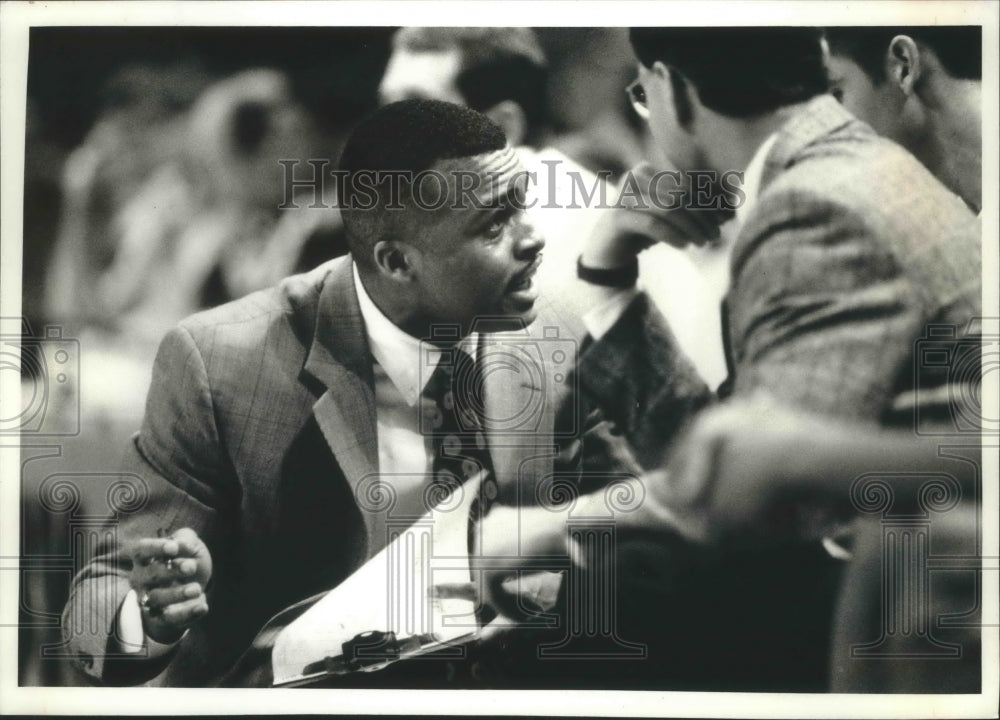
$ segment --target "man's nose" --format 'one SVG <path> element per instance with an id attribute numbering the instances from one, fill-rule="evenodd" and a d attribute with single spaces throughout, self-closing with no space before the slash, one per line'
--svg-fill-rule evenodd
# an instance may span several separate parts
<path id="1" fill-rule="evenodd" d="M 546 245 L 545 240 L 541 234 L 536 228 L 526 213 L 522 211 L 519 215 L 514 229 L 515 237 L 515 246 L 514 250 L 517 257 L 533 257 L 540 253 Z"/>

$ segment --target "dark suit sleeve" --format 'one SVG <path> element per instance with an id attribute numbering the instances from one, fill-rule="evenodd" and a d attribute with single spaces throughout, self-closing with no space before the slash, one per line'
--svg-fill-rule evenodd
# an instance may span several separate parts
<path id="1" fill-rule="evenodd" d="M 580 386 L 584 399 L 600 411 L 617 433 L 624 436 L 641 466 L 648 469 L 661 465 L 679 431 L 695 414 L 712 400 L 713 394 L 680 348 L 665 319 L 645 294 L 639 294 L 609 331 L 584 349 L 579 362 Z"/>
<path id="2" fill-rule="evenodd" d="M 849 207 L 798 190 L 773 191 L 744 231 L 734 259 L 729 308 L 730 343 L 734 353 L 735 376 L 734 395 L 742 395 L 763 387 L 780 400 L 824 414 L 872 419 L 878 418 L 892 399 L 893 386 L 913 349 L 912 338 L 918 337 L 923 315 L 920 301 L 885 242 L 880 242 L 876 215 L 867 222 Z"/>
<path id="3" fill-rule="evenodd" d="M 117 614 L 129 588 L 130 561 L 123 549 L 134 539 L 156 536 L 159 528 L 169 533 L 182 527 L 193 528 L 211 549 L 215 561 L 226 523 L 220 516 L 233 503 L 233 475 L 219 439 L 207 374 L 201 355 L 188 331 L 178 327 L 165 337 L 157 355 L 142 428 L 126 449 L 123 474 L 136 490 L 133 501 L 104 528 L 93 558 L 74 579 L 62 621 L 64 638 L 83 670 L 95 679 L 108 684 L 133 684 L 149 680 L 167 665 L 172 654 L 153 660 L 118 652 Z"/>

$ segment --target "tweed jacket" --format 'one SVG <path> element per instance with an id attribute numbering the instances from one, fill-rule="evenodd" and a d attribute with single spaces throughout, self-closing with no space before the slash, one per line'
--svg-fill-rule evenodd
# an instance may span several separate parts
<path id="1" fill-rule="evenodd" d="M 781 128 L 765 162 L 758 202 L 741 228 L 733 250 L 730 287 L 723 304 L 723 332 L 730 375 L 725 386 L 736 396 L 763 389 L 789 404 L 836 416 L 891 425 L 910 425 L 955 420 L 955 384 L 975 382 L 977 318 L 981 313 L 981 226 L 967 207 L 906 151 L 875 133 L 825 94 L 810 101 Z M 663 344 L 662 319 L 641 295 L 614 327 L 582 356 L 581 385 L 611 417 L 641 429 L 632 444 L 647 448 L 666 447 L 680 423 L 674 414 L 677 383 L 673 366 L 685 360 L 674 344 Z M 644 464 L 655 461 L 655 453 L 645 452 Z"/>
<path id="2" fill-rule="evenodd" d="M 718 396 L 767 392 L 785 403 L 859 423 L 968 433 L 975 420 L 955 401 L 972 396 L 982 357 L 974 321 L 981 308 L 981 244 L 979 223 L 969 210 L 905 150 L 878 136 L 827 95 L 812 99 L 779 130 L 766 159 L 756 206 L 749 209 L 732 251 L 730 284 L 723 306 L 723 329 L 729 376 Z M 636 686 L 690 690 L 823 691 L 829 688 L 831 621 L 842 568 L 815 540 L 828 535 L 837 519 L 818 507 L 788 508 L 788 520 L 800 529 L 803 542 L 761 549 L 741 544 L 694 545 L 639 518 L 619 523 L 615 570 L 619 585 L 621 637 L 643 637 L 649 648 L 648 660 L 634 669 Z M 696 398 L 684 356 L 663 330 L 664 320 L 641 294 L 608 333 L 591 345 L 581 358 L 581 390 L 624 432 L 645 467 L 662 466 L 685 421 L 677 393 Z"/>
<path id="3" fill-rule="evenodd" d="M 63 619 L 64 636 L 84 671 L 104 684 L 211 685 L 222 680 L 267 620 L 281 609 L 336 586 L 367 558 L 369 538 L 359 505 L 358 482 L 379 472 L 372 366 L 348 257 L 336 259 L 307 274 L 291 277 L 276 287 L 186 319 L 164 338 L 156 360 L 142 427 L 127 451 L 125 473 L 137 483 L 136 512 L 115 516 L 94 558 L 75 578 Z M 563 468 L 579 468 L 586 417 L 568 410 L 575 343 L 560 337 L 558 325 L 547 322 L 544 308 L 529 329 L 485 335 L 482 363 L 496 362 L 500 372 L 486 372 L 486 431 L 502 503 L 533 503 L 539 483 Z M 211 549 L 214 573 L 208 587 L 209 611 L 164 658 L 138 661 L 115 654 L 116 615 L 129 588 L 130 561 L 120 550 L 129 540 L 187 526 L 194 529 Z M 517 357 L 534 364 L 512 374 L 501 371 Z"/>

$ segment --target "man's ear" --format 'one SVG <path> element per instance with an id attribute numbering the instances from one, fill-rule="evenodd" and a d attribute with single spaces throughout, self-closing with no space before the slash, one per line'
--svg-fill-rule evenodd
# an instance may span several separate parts
<path id="1" fill-rule="evenodd" d="M 523 143 L 527 134 L 527 120 L 524 112 L 519 104 L 511 100 L 504 100 L 482 112 L 502 128 L 511 146 L 517 146 Z"/>
<path id="2" fill-rule="evenodd" d="M 412 273 L 412 261 L 411 254 L 415 249 L 407 243 L 394 240 L 383 240 L 376 243 L 372 251 L 375 265 L 379 273 L 388 278 L 398 281 L 408 281 Z"/>
<path id="3" fill-rule="evenodd" d="M 886 59 L 887 78 L 907 96 L 913 95 L 924 71 L 919 45 L 910 37 L 905 35 L 897 35 L 889 43 Z"/>
<path id="4" fill-rule="evenodd" d="M 650 69 L 656 80 L 656 85 L 663 92 L 668 103 L 672 106 L 679 125 L 689 132 L 695 115 L 695 110 L 693 104 L 697 98 L 690 83 L 675 69 L 669 68 L 660 61 L 656 61 Z M 649 93 L 651 89 L 647 88 L 645 92 Z"/>
<path id="5" fill-rule="evenodd" d="M 649 69 L 649 71 L 661 80 L 669 80 L 670 69 L 661 61 L 657 60 L 653 64 Z"/>

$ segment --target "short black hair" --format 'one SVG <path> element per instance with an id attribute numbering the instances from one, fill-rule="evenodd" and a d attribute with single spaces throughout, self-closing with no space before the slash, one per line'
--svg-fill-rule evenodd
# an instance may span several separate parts
<path id="1" fill-rule="evenodd" d="M 891 39 L 900 35 L 909 36 L 919 45 L 929 48 L 937 57 L 946 73 L 956 79 L 982 80 L 982 28 L 978 26 L 880 26 L 876 27 L 828 27 L 825 33 L 831 53 L 844 56 L 856 63 L 876 85 L 886 81 L 886 56 Z"/>
<path id="2" fill-rule="evenodd" d="M 505 100 L 515 101 L 524 111 L 530 136 L 548 124 L 548 65 L 543 49 L 531 28 L 463 27 L 409 27 L 399 30 L 394 38 L 394 46 L 414 52 L 439 52 L 457 49 L 461 59 L 455 82 L 456 89 L 469 107 L 482 112 Z"/>
<path id="3" fill-rule="evenodd" d="M 344 177 L 338 189 L 340 206 L 349 246 L 359 267 L 368 268 L 371 263 L 371 249 L 397 227 L 393 221 L 398 214 L 384 208 L 392 196 L 389 189 L 393 181 L 390 173 L 406 173 L 411 177 L 431 168 L 442 160 L 474 156 L 502 150 L 508 142 L 501 128 L 484 115 L 469 108 L 443 101 L 415 99 L 388 104 L 368 115 L 352 131 L 342 152 L 339 165 Z M 362 197 L 356 180 L 361 172 L 375 173 L 382 181 L 376 183 L 376 201 L 370 209 L 360 209 L 372 204 L 369 197 Z M 406 203 L 410 184 L 404 180 L 400 185 L 402 195 L 399 202 Z"/>
<path id="4" fill-rule="evenodd" d="M 633 49 L 640 62 L 649 69 L 658 60 L 693 85 L 700 101 L 705 107 L 730 117 L 751 117 L 804 101 L 828 91 L 828 81 L 822 53 L 821 31 L 817 28 L 793 27 L 644 27 L 631 29 L 630 38 Z"/>

